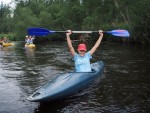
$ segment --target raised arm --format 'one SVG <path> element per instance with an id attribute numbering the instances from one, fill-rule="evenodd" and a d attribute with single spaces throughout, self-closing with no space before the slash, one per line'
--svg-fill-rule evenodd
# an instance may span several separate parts
<path id="1" fill-rule="evenodd" d="M 71 30 L 67 30 L 68 32 L 66 34 L 68 47 L 70 51 L 73 56 L 75 55 L 75 51 L 72 45 L 72 40 L 71 42 L 70 35 L 72 34 Z"/>
<path id="2" fill-rule="evenodd" d="M 90 51 L 90 54 L 93 55 L 96 50 L 99 46 L 103 37 L 103 31 L 101 30 L 99 30 L 99 35 L 100 35 L 97 41 L 93 47 Z"/>

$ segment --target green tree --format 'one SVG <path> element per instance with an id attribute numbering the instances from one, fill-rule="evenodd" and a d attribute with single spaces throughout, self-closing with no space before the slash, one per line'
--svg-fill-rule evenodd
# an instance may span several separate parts
<path id="1" fill-rule="evenodd" d="M 10 33 L 12 30 L 12 20 L 11 11 L 9 5 L 7 5 L 3 4 L 3 1 L 0 5 L 0 24 L 1 22 L 0 27 L 0 33 Z"/>
<path id="2" fill-rule="evenodd" d="M 28 9 L 30 8 L 24 7 L 25 8 L 19 7 L 17 10 L 17 15 L 16 13 L 14 17 L 15 21 L 15 27 L 14 31 L 19 39 L 21 36 L 23 39 L 26 34 L 27 36 L 27 32 L 24 32 L 28 29 L 27 28 L 36 26 L 40 26 L 38 24 L 38 20 L 36 16 L 33 14 L 32 10 Z"/>
<path id="3" fill-rule="evenodd" d="M 105 30 L 120 29 L 125 29 L 129 30 L 132 37 L 131 36 L 131 41 L 150 42 L 150 33 L 148 32 L 150 28 L 149 26 L 150 22 L 150 13 L 149 15 L 150 7 L 149 8 L 150 1 L 148 0 L 141 0 L 143 1 L 137 0 L 131 0 L 133 1 L 127 0 L 93 0 L 95 1 L 87 0 L 15 0 L 16 2 L 16 8 L 15 10 L 13 20 L 11 19 L 11 16 L 7 16 L 7 21 L 7 25 L 14 20 L 15 25 L 14 26 L 14 32 L 18 35 L 25 35 L 26 33 L 26 29 L 29 27 L 44 27 L 49 29 L 60 30 L 72 29 L 73 30 L 96 30 L 101 29 Z M 6 29 L 2 31 L 11 31 L 12 30 L 8 27 L 4 27 L 5 26 L 4 24 L 0 26 L 0 27 L 1 32 L 3 27 L 4 28 Z M 4 18 L 0 18 L 0 21 L 4 23 Z M 8 12 L 7 15 L 9 14 Z"/>

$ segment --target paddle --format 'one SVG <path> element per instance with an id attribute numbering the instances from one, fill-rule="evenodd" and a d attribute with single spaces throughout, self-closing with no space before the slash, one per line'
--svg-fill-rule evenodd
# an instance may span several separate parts
<path id="1" fill-rule="evenodd" d="M 56 31 L 50 30 L 43 28 L 28 28 L 27 32 L 28 32 L 29 35 L 40 36 L 45 36 L 50 34 L 59 33 L 67 33 L 67 31 Z M 130 35 L 128 31 L 127 30 L 123 30 L 119 29 L 119 30 L 105 31 L 102 32 L 110 34 L 114 36 L 115 36 L 128 38 Z M 72 33 L 90 33 L 97 32 L 99 31 L 72 31 Z"/>

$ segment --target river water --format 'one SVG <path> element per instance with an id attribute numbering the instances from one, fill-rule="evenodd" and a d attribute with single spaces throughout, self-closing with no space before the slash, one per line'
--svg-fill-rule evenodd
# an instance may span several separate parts
<path id="1" fill-rule="evenodd" d="M 0 113 L 150 113 L 150 71 L 150 48 L 148 47 L 128 45 L 129 44 L 118 44 L 110 42 L 103 42 L 99 48 L 93 56 L 92 62 L 100 60 L 104 61 L 105 65 L 104 73 L 88 88 L 80 92 L 73 97 L 59 101 L 48 103 L 28 102 L 27 97 L 44 84 L 48 81 L 62 73 L 64 73 L 74 69 L 74 64 L 71 56 L 67 48 L 66 42 L 51 42 L 46 44 L 42 44 L 36 45 L 36 50 L 30 49 L 28 50 L 24 48 L 24 42 L 13 42 L 16 44 L 13 46 L 4 48 L 0 47 Z M 88 48 L 92 48 L 93 43 L 88 42 Z M 78 42 L 74 42 L 73 44 L 76 48 Z"/>

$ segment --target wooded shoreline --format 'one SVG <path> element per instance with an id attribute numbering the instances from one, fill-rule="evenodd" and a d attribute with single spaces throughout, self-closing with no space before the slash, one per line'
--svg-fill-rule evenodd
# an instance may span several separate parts
<path id="1" fill-rule="evenodd" d="M 118 39 L 111 37 L 110 39 L 113 41 L 125 42 L 139 44 L 150 44 L 150 13 L 149 15 L 150 7 L 149 8 L 150 0 L 131 0 L 133 1 L 127 0 L 123 0 L 125 1 L 119 0 L 93 0 L 95 1 L 87 0 L 12 0 L 15 4 L 15 8 L 13 10 L 8 3 L 8 5 L 1 3 L 0 6 L 0 38 L 1 38 L 7 35 L 11 40 L 23 40 L 27 34 L 27 29 L 30 27 L 40 27 L 49 29 L 54 30 L 65 30 L 69 29 L 74 30 L 90 30 L 95 31 L 100 29 L 104 30 L 123 29 L 128 30 L 131 36 L 130 39 Z M 61 34 L 55 35 L 50 35 L 46 37 L 39 37 L 43 40 L 62 40 L 63 42 L 64 35 L 60 36 Z M 57 37 L 57 39 L 54 38 Z"/>

